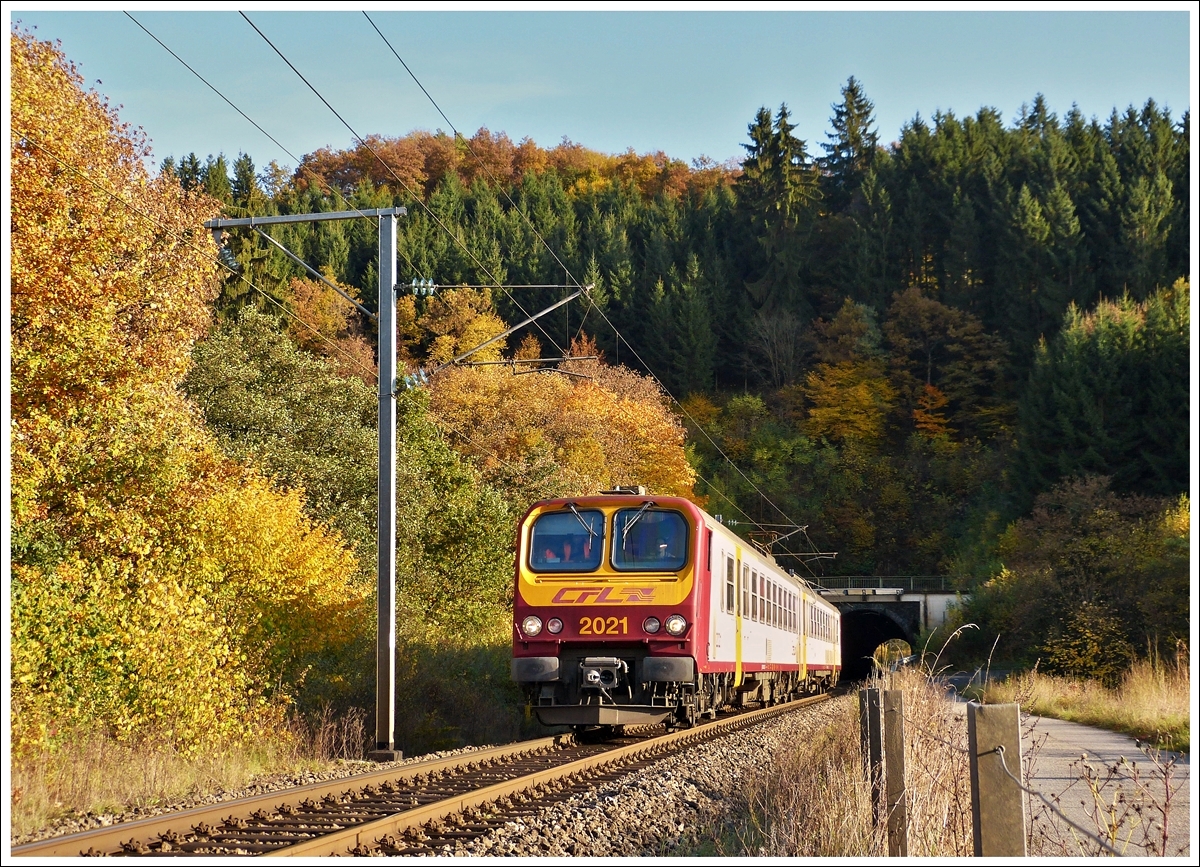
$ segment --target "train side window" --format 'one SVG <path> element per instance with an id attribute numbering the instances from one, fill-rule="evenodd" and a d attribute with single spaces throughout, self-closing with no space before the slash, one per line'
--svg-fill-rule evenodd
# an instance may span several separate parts
<path id="1" fill-rule="evenodd" d="M 772 626 L 778 626 L 778 585 L 772 582 L 769 589 L 770 605 L 770 617 Z"/>
<path id="2" fill-rule="evenodd" d="M 758 619 L 759 602 L 758 583 L 758 575 L 756 571 L 751 573 L 751 619 L 757 621 Z"/>
<path id="3" fill-rule="evenodd" d="M 708 530 L 707 535 L 707 570 L 711 577 L 712 570 L 713 556 L 712 552 L 713 532 L 712 530 Z"/>
<path id="4" fill-rule="evenodd" d="M 735 607 L 735 564 L 732 557 L 727 557 L 726 562 L 726 580 L 725 595 L 726 611 L 733 614 Z"/>
<path id="5" fill-rule="evenodd" d="M 742 567 L 741 586 L 741 612 L 743 617 L 749 616 L 750 606 L 749 567 L 743 563 Z"/>

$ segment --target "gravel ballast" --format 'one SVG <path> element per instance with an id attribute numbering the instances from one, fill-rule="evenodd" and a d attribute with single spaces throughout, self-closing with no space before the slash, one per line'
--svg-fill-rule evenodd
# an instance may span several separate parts
<path id="1" fill-rule="evenodd" d="M 740 803 L 739 793 L 747 774 L 764 770 L 777 751 L 821 731 L 835 716 L 835 699 L 702 744 L 557 803 L 547 804 L 534 815 L 513 821 L 477 839 L 440 849 L 440 854 L 460 856 L 668 856 L 707 838 Z"/>

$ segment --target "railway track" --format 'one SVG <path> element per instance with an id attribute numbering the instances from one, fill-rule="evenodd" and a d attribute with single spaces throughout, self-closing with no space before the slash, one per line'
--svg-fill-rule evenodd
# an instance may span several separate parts
<path id="1" fill-rule="evenodd" d="M 15 856 L 144 855 L 300 855 L 431 854 L 465 839 L 481 836 L 515 818 L 534 813 L 543 806 L 707 740 L 711 740 L 824 700 L 828 696 L 818 696 L 759 710 L 740 713 L 690 729 L 663 735 L 619 738 L 602 744 L 582 744 L 567 736 L 545 738 L 318 783 L 25 844 L 11 849 Z"/>

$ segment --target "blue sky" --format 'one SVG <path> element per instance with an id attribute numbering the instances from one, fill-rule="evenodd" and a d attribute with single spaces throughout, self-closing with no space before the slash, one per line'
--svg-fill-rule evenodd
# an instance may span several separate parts
<path id="1" fill-rule="evenodd" d="M 565 137 L 605 152 L 661 150 L 687 161 L 704 154 L 718 161 L 741 156 L 747 126 L 759 106 L 787 103 L 811 152 L 819 153 L 840 87 L 854 74 L 875 104 L 881 140 L 890 142 L 914 115 L 950 110 L 962 115 L 992 105 L 1009 121 L 1040 91 L 1060 115 L 1075 102 L 1088 117 L 1154 99 L 1178 116 L 1190 106 L 1189 15 L 1184 11 L 818 11 L 774 9 L 763 11 L 370 11 L 373 18 L 458 128 L 470 135 L 482 125 L 549 146 Z M 293 161 L 208 90 L 120 11 L 11 10 L 9 14 L 46 39 L 57 39 L 91 85 L 122 106 L 121 117 L 148 132 L 156 155 L 248 151 L 260 166 L 270 160 Z M 137 18 L 295 154 L 350 145 L 352 136 L 229 6 L 221 11 L 133 11 Z M 358 11 L 247 11 L 249 15 L 359 132 L 392 135 L 447 126 Z"/>

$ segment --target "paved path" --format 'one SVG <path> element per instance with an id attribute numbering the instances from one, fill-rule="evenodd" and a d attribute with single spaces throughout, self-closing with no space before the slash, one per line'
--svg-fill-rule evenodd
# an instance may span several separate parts
<path id="1" fill-rule="evenodd" d="M 1032 785 L 1053 801 L 1057 795 L 1059 808 L 1071 819 L 1089 829 L 1097 829 L 1097 814 L 1121 817 L 1118 849 L 1129 855 L 1160 854 L 1162 847 L 1163 809 L 1167 808 L 1168 855 L 1188 854 L 1190 835 L 1190 758 L 1189 754 L 1160 753 L 1157 766 L 1136 744 L 1132 737 L 1101 729 L 1045 717 L 1030 717 L 1022 748 L 1032 763 Z M 1073 846 L 1070 830 L 1061 823 L 1048 823 L 1049 813 L 1035 797 L 1030 805 L 1040 843 L 1052 849 L 1059 840 Z M 1173 758 L 1176 762 L 1169 772 L 1170 803 L 1167 798 L 1168 776 L 1163 769 Z M 1085 764 L 1095 772 L 1092 786 L 1084 777 Z M 1133 809 L 1140 805 L 1140 817 Z M 1109 809 L 1097 810 L 1101 803 Z"/>
<path id="2" fill-rule="evenodd" d="M 1173 758 L 1176 762 L 1169 772 L 1168 855 L 1190 855 L 1190 755 L 1162 753 L 1159 768 L 1136 744 L 1132 737 L 1105 730 L 1046 717 L 1029 716 L 1023 726 L 1023 754 L 1031 766 L 1031 785 L 1053 801 L 1071 819 L 1089 830 L 1098 830 L 1097 815 L 1119 816 L 1118 849 L 1128 855 L 1158 854 L 1162 848 L 1162 808 L 1167 805 L 1167 789 L 1162 768 Z M 1080 850 L 1083 837 L 1051 813 L 1038 798 L 1030 796 L 1028 808 L 1034 831 L 1033 855 L 1068 855 L 1095 854 L 1098 847 L 1093 843 Z M 1085 778 L 1085 762 L 1094 772 L 1094 789 Z M 966 702 L 955 702 L 955 711 L 966 716 Z M 1096 810 L 1100 800 L 1105 805 L 1116 810 Z M 1123 757 L 1135 766 L 1119 764 Z M 1141 807 L 1140 816 L 1133 807 Z"/>

